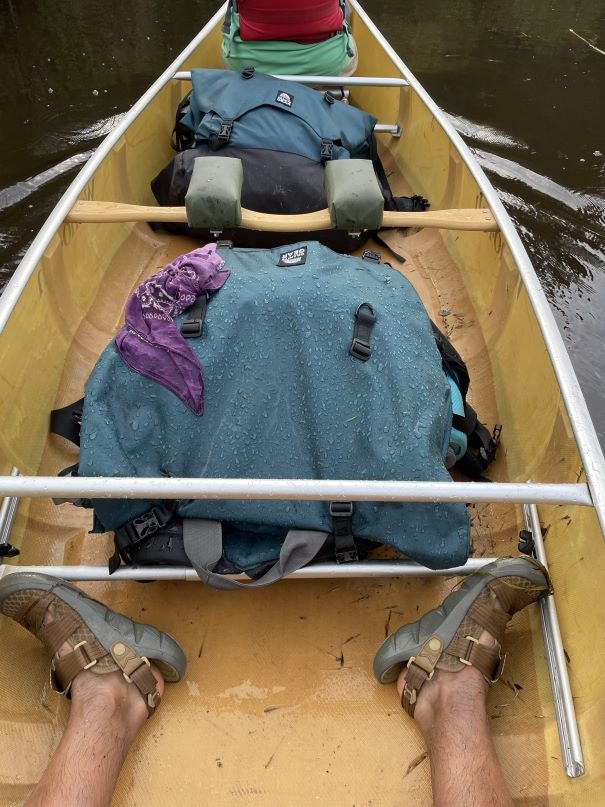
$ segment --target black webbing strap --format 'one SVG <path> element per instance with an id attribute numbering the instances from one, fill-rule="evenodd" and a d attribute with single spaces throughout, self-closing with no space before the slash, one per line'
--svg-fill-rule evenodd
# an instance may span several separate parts
<path id="1" fill-rule="evenodd" d="M 385 206 L 388 211 L 410 212 L 423 211 L 430 207 L 430 202 L 425 198 L 420 195 L 416 194 L 410 197 L 404 196 L 394 196 L 390 187 L 386 172 L 378 154 L 376 138 L 373 132 L 369 139 L 369 146 L 370 158 L 385 201 Z"/>
<path id="2" fill-rule="evenodd" d="M 169 523 L 173 517 L 178 504 L 178 500 L 171 500 L 154 506 L 149 510 L 128 522 L 114 532 L 115 551 L 108 563 L 109 574 L 113 574 L 120 566 L 121 559 L 128 563 L 132 563 L 131 550 L 135 547 L 155 534 Z"/>
<path id="3" fill-rule="evenodd" d="M 171 145 L 175 151 L 183 151 L 194 146 L 194 134 L 189 128 L 184 126 L 181 122 L 183 117 L 189 112 L 192 92 L 191 91 L 179 102 L 175 117 L 175 123 L 172 134 Z"/>
<path id="4" fill-rule="evenodd" d="M 352 502 L 330 502 L 330 513 L 332 520 L 332 531 L 334 538 L 334 544 L 335 558 L 337 563 L 345 563 L 359 560 L 359 555 L 352 529 L 353 506 Z"/>
<path id="5" fill-rule="evenodd" d="M 433 336 L 441 357 L 444 372 L 455 380 L 460 390 L 463 400 L 465 400 L 470 384 L 470 379 L 467 367 L 463 359 L 447 337 L 441 331 L 431 319 L 431 325 Z M 465 428 L 459 429 L 467 433 Z M 465 418 L 468 420 L 468 413 Z"/>
<path id="6" fill-rule="evenodd" d="M 460 418 L 463 423 L 463 427 L 455 426 L 466 433 L 468 440 L 468 448 L 466 453 L 456 464 L 459 469 L 472 479 L 483 479 L 483 473 L 488 466 L 495 458 L 503 425 L 497 423 L 494 427 L 493 432 L 489 431 L 487 427 L 479 421 L 477 414 L 471 405 L 466 400 L 464 404 L 465 412 L 465 418 Z"/>
<path id="7" fill-rule="evenodd" d="M 84 401 L 84 397 L 57 410 L 52 410 L 50 416 L 50 432 L 63 437 L 78 446 L 80 446 L 80 431 Z"/>
<path id="8" fill-rule="evenodd" d="M 365 362 L 370 358 L 372 352 L 370 342 L 371 332 L 377 318 L 374 308 L 369 303 L 363 302 L 357 308 L 355 314 L 355 321 L 353 337 L 349 352 L 353 357 Z"/>
<path id="9" fill-rule="evenodd" d="M 196 302 L 188 309 L 188 316 L 181 326 L 181 333 L 184 338 L 198 338 L 202 336 L 203 326 L 210 294 L 206 292 L 197 297 Z"/>
<path id="10" fill-rule="evenodd" d="M 237 14 L 237 3 L 233 0 L 229 0 L 227 6 L 226 13 L 221 29 L 221 33 L 225 35 L 229 35 L 230 31 L 230 26 L 232 9 Z"/>
<path id="11" fill-rule="evenodd" d="M 91 500 L 82 497 L 73 499 L 56 497 L 57 498 L 53 498 L 53 504 L 58 505 L 68 503 L 78 507 L 91 508 L 92 504 Z M 57 476 L 62 477 L 78 477 L 78 463 L 69 466 L 59 471 Z"/>

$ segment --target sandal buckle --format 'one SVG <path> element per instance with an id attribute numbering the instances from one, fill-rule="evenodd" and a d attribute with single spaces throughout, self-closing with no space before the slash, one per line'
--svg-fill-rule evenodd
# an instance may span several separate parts
<path id="1" fill-rule="evenodd" d="M 465 665 L 470 667 L 474 665 L 468 660 L 470 655 L 472 651 L 473 645 L 480 645 L 479 640 L 474 637 L 470 635 L 463 637 L 469 641 L 465 655 L 465 657 L 458 657 L 458 660 Z"/>
<path id="2" fill-rule="evenodd" d="M 84 646 L 87 644 L 86 640 L 80 642 L 73 647 L 73 651 L 79 648 L 82 648 L 81 653 L 90 660 L 88 662 L 82 669 L 87 670 L 97 664 L 97 659 L 91 659 L 90 655 L 89 655 L 88 651 L 84 650 Z"/>
<path id="3" fill-rule="evenodd" d="M 423 659 L 419 659 L 415 656 L 411 656 L 406 665 L 408 669 L 413 664 L 423 671 L 427 677 L 427 681 L 430 681 L 434 675 L 435 671 L 434 666 L 431 670 L 426 668 L 430 666 L 430 662 Z"/>
<path id="4" fill-rule="evenodd" d="M 161 700 L 160 692 L 156 689 L 152 693 L 148 693 L 147 698 L 147 705 L 150 710 L 154 710 L 159 704 Z"/>
<path id="5" fill-rule="evenodd" d="M 403 692 L 403 696 L 404 696 L 407 703 L 412 706 L 416 703 L 417 697 L 417 690 L 414 688 L 410 688 L 406 682 Z"/>
<path id="6" fill-rule="evenodd" d="M 129 675 L 122 669 L 122 674 L 125 680 L 129 683 L 134 683 Z M 143 662 L 149 667 L 151 666 L 148 658 L 144 656 L 140 656 L 139 659 Z M 131 671 L 139 670 L 141 665 L 137 665 L 137 667 Z"/>

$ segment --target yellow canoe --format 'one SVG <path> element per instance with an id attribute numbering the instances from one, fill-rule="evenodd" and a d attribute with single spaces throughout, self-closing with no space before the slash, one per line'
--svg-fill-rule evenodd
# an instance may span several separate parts
<path id="1" fill-rule="evenodd" d="M 73 452 L 48 435 L 49 411 L 77 399 L 99 354 L 120 327 L 125 300 L 142 279 L 195 244 L 191 239 L 153 232 L 145 222 L 82 223 L 65 219 L 78 201 L 152 205 L 149 181 L 171 159 L 170 138 L 176 105 L 188 88 L 185 73 L 195 66 L 220 67 L 220 11 L 108 136 L 66 192 L 27 253 L 0 300 L 0 521 L 0 541 L 19 547 L 21 554 L 0 567 L 0 574 L 36 566 L 76 580 L 109 606 L 173 633 L 190 659 L 185 682 L 169 689 L 159 714 L 143 728 L 119 780 L 115 805 L 145 803 L 419 805 L 430 803 L 429 767 L 419 733 L 399 708 L 395 688 L 377 685 L 371 673 L 372 655 L 387 633 L 436 604 L 456 581 L 407 565 L 370 564 L 339 574 L 326 567 L 261 590 L 225 593 L 173 578 L 147 585 L 104 573 L 112 537 L 88 536 L 91 512 L 52 504 L 51 495 L 118 494 L 123 480 L 56 479 L 57 470 L 77 460 Z M 560 646 L 551 607 L 530 609 L 514 619 L 504 638 L 509 655 L 503 678 L 489 693 L 489 712 L 497 749 L 514 800 L 527 805 L 600 805 L 605 791 L 604 751 L 605 695 L 601 672 L 605 615 L 605 462 L 572 368 L 531 264 L 506 212 L 472 155 L 416 80 L 354 0 L 352 24 L 360 55 L 357 79 L 349 83 L 350 102 L 375 114 L 385 129 L 377 138 L 395 193 L 418 192 L 432 200 L 431 210 L 484 210 L 493 227 L 391 229 L 383 236 L 407 262 L 387 258 L 412 281 L 430 312 L 468 362 L 472 378 L 471 401 L 487 421 L 504 423 L 499 457 L 490 470 L 493 485 L 455 483 L 437 488 L 392 482 L 399 499 L 455 495 L 471 503 L 474 565 L 489 557 L 516 554 L 519 531 L 528 525 L 544 535 L 562 641 Z M 1 618 L 0 724 L 5 752 L 0 758 L 0 802 L 20 804 L 39 778 L 65 726 L 68 704 L 48 689 L 48 663 L 36 641 L 15 624 Z M 558 670 L 568 677 L 571 695 L 553 696 L 550 679 Z M 268 494 L 287 499 L 290 488 L 283 479 Z M 193 495 L 208 495 L 210 480 L 198 480 Z M 230 479 L 235 495 L 243 482 Z M 146 481 L 129 493 L 142 495 Z M 260 483 L 247 491 L 264 495 Z M 542 621 L 550 644 L 545 650 Z"/>

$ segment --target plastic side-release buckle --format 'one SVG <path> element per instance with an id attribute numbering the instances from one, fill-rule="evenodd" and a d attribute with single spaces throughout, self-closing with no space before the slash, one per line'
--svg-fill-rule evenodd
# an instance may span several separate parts
<path id="1" fill-rule="evenodd" d="M 234 122 L 232 119 L 223 119 L 221 122 L 218 134 L 212 134 L 208 139 L 208 147 L 213 151 L 217 151 L 227 144 L 230 139 Z"/>
<path id="2" fill-rule="evenodd" d="M 372 351 L 370 341 L 371 332 L 377 318 L 374 307 L 365 301 L 359 305 L 355 313 L 355 321 L 353 339 L 349 349 L 349 352 L 353 357 L 365 362 L 370 358 Z"/>
<path id="3" fill-rule="evenodd" d="M 115 531 L 115 534 L 121 549 L 127 551 L 129 545 L 135 545 L 149 538 L 168 525 L 172 518 L 176 510 L 177 502 L 171 502 L 168 506 L 164 505 L 155 505 L 147 511 L 131 520 Z"/>
<path id="4" fill-rule="evenodd" d="M 362 260 L 378 264 L 381 263 L 381 257 L 380 253 L 374 250 L 368 249 L 362 253 Z"/>
<path id="5" fill-rule="evenodd" d="M 320 156 L 320 160 L 322 164 L 324 164 L 332 159 L 334 144 L 331 139 L 324 138 L 321 142 Z"/>
<path id="6" fill-rule="evenodd" d="M 353 502 L 338 502 L 330 502 L 330 513 L 332 520 L 332 530 L 334 538 L 335 557 L 337 564 L 358 561 L 359 557 L 358 551 L 352 531 Z"/>
<path id="7" fill-rule="evenodd" d="M 217 139 L 222 145 L 224 145 L 229 142 L 231 135 L 234 123 L 233 119 L 224 119 L 221 124 L 221 127 Z"/>
<path id="8" fill-rule="evenodd" d="M 209 294 L 206 292 L 199 296 L 193 306 L 191 307 L 188 319 L 183 322 L 180 330 L 183 337 L 188 339 L 201 337 L 209 299 Z"/>

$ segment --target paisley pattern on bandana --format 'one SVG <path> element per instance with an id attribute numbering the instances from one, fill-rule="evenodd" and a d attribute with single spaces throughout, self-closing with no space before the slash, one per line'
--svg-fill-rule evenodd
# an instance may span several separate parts
<path id="1" fill-rule="evenodd" d="M 125 324 L 115 338 L 118 353 L 129 366 L 140 374 L 161 384 L 171 391 L 197 415 L 203 415 L 204 393 L 203 373 L 197 358 L 175 325 L 174 318 L 191 306 L 200 294 L 215 292 L 223 286 L 231 274 L 224 267 L 224 261 L 217 255 L 215 243 L 203 247 L 181 256 L 142 283 L 128 300 L 125 312 Z"/>

